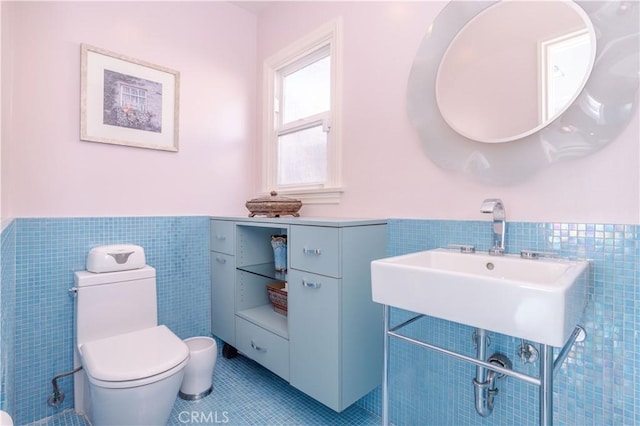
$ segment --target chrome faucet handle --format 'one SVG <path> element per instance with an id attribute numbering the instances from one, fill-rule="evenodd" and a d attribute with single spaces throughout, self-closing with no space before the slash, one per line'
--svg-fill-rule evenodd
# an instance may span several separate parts
<path id="1" fill-rule="evenodd" d="M 461 252 L 462 253 L 475 253 L 476 249 L 473 245 L 453 244 L 448 244 L 446 248 L 452 250 L 456 250 Z"/>
<path id="2" fill-rule="evenodd" d="M 558 258 L 559 256 L 557 253 L 553 252 L 548 252 L 529 250 L 522 250 L 520 254 L 520 257 L 526 259 L 552 258 Z"/>

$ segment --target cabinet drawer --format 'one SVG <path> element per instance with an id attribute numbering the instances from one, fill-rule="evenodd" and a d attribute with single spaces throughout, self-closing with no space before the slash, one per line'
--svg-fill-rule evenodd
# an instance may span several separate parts
<path id="1" fill-rule="evenodd" d="M 290 259 L 292 268 L 300 270 L 339 278 L 341 275 L 341 256 L 340 229 L 328 227 L 304 226 L 291 226 L 290 249 Z"/>
<path id="2" fill-rule="evenodd" d="M 236 316 L 236 348 L 246 356 L 254 360 L 284 379 L 289 381 L 289 341 L 270 332 L 250 322 Z"/>
<path id="3" fill-rule="evenodd" d="M 232 255 L 234 254 L 234 231 L 235 227 L 234 222 L 229 221 L 213 220 L 212 219 L 210 232 L 211 234 L 211 250 Z"/>

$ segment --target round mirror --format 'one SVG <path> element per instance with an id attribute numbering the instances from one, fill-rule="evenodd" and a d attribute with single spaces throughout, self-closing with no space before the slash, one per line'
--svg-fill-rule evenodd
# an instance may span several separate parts
<path id="1" fill-rule="evenodd" d="M 437 103 L 444 120 L 456 131 L 467 138 L 483 142 L 504 142 L 516 140 L 538 131 L 565 110 L 576 98 L 582 89 L 592 69 L 596 48 L 595 35 L 592 24 L 584 11 L 573 2 L 506 1 L 495 4 L 482 11 L 465 25 L 448 46 L 439 67 L 436 80 L 436 93 Z"/>
<path id="2" fill-rule="evenodd" d="M 548 1 L 512 1 L 503 2 L 489 1 L 450 1 L 429 27 L 416 55 L 409 77 L 407 89 L 407 111 L 427 154 L 435 164 L 445 169 L 460 171 L 488 184 L 509 184 L 523 179 L 544 166 L 563 160 L 581 157 L 594 152 L 615 139 L 637 113 L 640 59 L 640 3 L 636 1 L 552 1 L 569 6 L 577 16 L 581 16 L 589 34 L 589 48 L 595 55 L 580 83 L 574 89 L 552 95 L 558 100 L 538 114 L 547 118 L 538 123 L 512 130 L 475 135 L 461 124 L 454 124 L 460 103 L 453 102 L 454 108 L 445 106 L 451 99 L 443 92 L 458 84 L 459 78 L 450 84 L 439 83 L 446 75 L 444 62 L 460 60 L 476 54 L 475 46 L 455 54 L 458 49 L 452 45 L 463 29 L 473 26 L 474 19 L 490 10 L 496 4 L 526 5 L 530 3 L 543 4 Z M 530 17 L 516 18 L 510 12 L 480 32 L 502 35 L 507 27 L 526 27 Z M 503 102 L 495 102 L 497 91 L 515 90 L 501 85 L 490 95 L 486 95 L 463 115 L 472 117 Z M 550 54 L 561 72 L 554 74 L 554 66 L 547 72 L 549 81 L 559 77 L 577 62 L 572 55 L 564 55 L 561 50 Z M 483 52 L 489 73 L 498 73 L 505 65 L 505 59 L 496 57 L 498 48 Z M 511 122 L 525 114 L 502 110 L 497 123 Z M 537 105 L 539 97 L 546 96 L 546 90 L 525 102 Z M 544 40 L 562 39 L 562 34 L 549 34 Z M 571 24 L 562 33 L 571 35 L 577 29 Z M 521 37 L 517 31 L 504 38 L 515 39 Z M 488 85 L 484 80 L 475 80 L 475 86 Z M 594 47 L 592 36 L 594 32 L 598 40 Z M 489 141 L 506 143 L 485 143 L 478 140 Z M 553 20 L 548 13 L 544 20 Z M 537 21 L 536 25 L 547 26 Z M 511 103 L 508 108 L 516 109 Z"/>

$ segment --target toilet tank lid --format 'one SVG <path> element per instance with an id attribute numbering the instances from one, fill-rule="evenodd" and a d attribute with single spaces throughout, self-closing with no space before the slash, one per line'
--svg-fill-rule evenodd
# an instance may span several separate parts
<path id="1" fill-rule="evenodd" d="M 189 350 L 187 345 L 164 325 L 154 327 L 84 343 L 78 347 L 83 366 L 89 376 L 102 381 L 126 381 L 139 380 L 160 374 L 177 366 L 189 357 Z"/>
<path id="2" fill-rule="evenodd" d="M 156 276 L 156 272 L 154 268 L 149 266 L 145 266 L 142 268 L 133 270 L 104 273 L 94 273 L 86 271 L 76 271 L 74 274 L 74 280 L 76 287 L 82 287 L 103 284 L 139 280 L 147 278 L 153 278 Z"/>

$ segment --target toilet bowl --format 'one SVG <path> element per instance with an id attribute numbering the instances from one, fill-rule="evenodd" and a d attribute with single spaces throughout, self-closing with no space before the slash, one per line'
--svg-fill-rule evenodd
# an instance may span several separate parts
<path id="1" fill-rule="evenodd" d="M 89 392 L 92 403 L 91 416 L 94 425 L 144 424 L 164 424 L 168 419 L 183 378 L 185 367 L 189 359 L 189 350 L 165 325 L 106 338 L 86 343 L 78 349 L 86 377 L 89 383 Z"/>
<path id="2" fill-rule="evenodd" d="M 82 373 L 75 376 L 74 388 L 75 408 L 77 413 L 86 415 L 93 426 L 112 425 L 162 425 L 167 423 L 181 384 L 190 355 L 188 346 L 165 326 L 157 324 L 157 311 L 155 269 L 144 264 L 144 254 L 140 246 L 101 246 L 90 251 L 87 263 L 88 271 L 77 271 L 74 276 L 76 297 L 76 349 L 74 353 L 74 365 L 83 367 Z M 131 263 L 131 269 L 127 269 L 127 262 Z"/>

